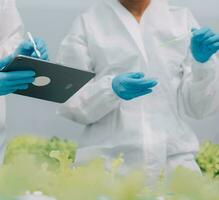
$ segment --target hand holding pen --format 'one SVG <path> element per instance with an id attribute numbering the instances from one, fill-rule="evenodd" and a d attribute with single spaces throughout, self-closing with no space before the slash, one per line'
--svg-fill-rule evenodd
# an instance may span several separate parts
<path id="1" fill-rule="evenodd" d="M 15 51 L 13 55 L 13 57 L 17 57 L 15 56 L 20 55 L 27 56 L 37 58 L 44 60 L 48 60 L 48 56 L 47 47 L 45 43 L 42 39 L 38 38 L 33 38 L 31 34 L 29 32 L 28 36 L 29 40 L 26 40 L 21 43 Z"/>

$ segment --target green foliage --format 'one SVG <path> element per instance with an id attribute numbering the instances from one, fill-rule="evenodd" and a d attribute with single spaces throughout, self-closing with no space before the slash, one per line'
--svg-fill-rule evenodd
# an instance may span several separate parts
<path id="1" fill-rule="evenodd" d="M 4 166 L 0 167 L 0 195 L 4 200 L 13 198 L 24 195 L 26 191 L 34 192 L 35 191 L 42 191 L 45 195 L 53 197 L 58 200 L 149 200 L 159 200 L 155 197 L 164 197 L 165 200 L 219 200 L 219 178 L 213 178 L 207 175 L 202 176 L 187 169 L 182 168 L 178 168 L 171 176 L 160 181 L 158 185 L 152 189 L 145 186 L 145 177 L 143 173 L 139 172 L 130 172 L 127 176 L 122 176 L 117 173 L 123 162 L 122 154 L 118 159 L 113 161 L 111 170 L 106 171 L 104 161 L 100 159 L 95 160 L 83 166 L 71 167 L 72 160 L 74 162 L 76 148 L 75 144 L 55 138 L 49 140 L 28 136 L 15 138 L 8 144 Z M 216 148 L 213 144 L 202 146 L 202 150 L 198 158 L 203 170 L 207 171 L 215 175 L 215 167 L 209 167 L 207 164 L 209 160 L 208 156 L 212 157 L 210 163 L 215 163 Z"/>
<path id="2" fill-rule="evenodd" d="M 176 170 L 172 175 L 171 178 L 163 183 L 163 189 L 162 191 L 166 194 L 162 196 L 164 196 L 166 200 L 218 200 L 219 198 L 219 182 L 215 179 L 213 179 L 208 176 L 200 176 L 200 174 L 189 170 L 184 168 L 179 167 Z"/>
<path id="3" fill-rule="evenodd" d="M 28 136 L 23 136 L 13 139 L 8 145 L 4 164 L 0 169 L 0 193 L 3 198 L 12 198 L 18 196 L 22 196 L 27 191 L 33 192 L 36 191 L 41 191 L 46 195 L 54 197 L 58 200 L 70 200 L 74 199 L 85 200 L 98 200 L 106 199 L 105 197 L 110 200 L 137 200 L 137 194 L 139 194 L 144 185 L 144 178 L 140 172 L 134 172 L 125 177 L 122 177 L 117 174 L 117 170 L 118 170 L 123 161 L 122 156 L 113 162 L 111 171 L 106 171 L 104 162 L 102 159 L 98 159 L 84 166 L 71 168 L 71 164 L 75 157 L 75 145 L 72 143 L 67 141 L 63 141 L 56 138 L 49 140 Z"/>
<path id="4" fill-rule="evenodd" d="M 68 167 L 58 169 L 54 171 L 44 167 L 43 165 L 39 167 L 39 164 L 33 156 L 23 154 L 16 158 L 14 163 L 4 165 L 0 170 L 0 194 L 5 197 L 14 197 L 23 195 L 27 190 L 32 192 L 37 191 L 41 191 L 45 194 L 60 200 L 70 200 L 74 199 L 87 200 L 96 200 L 101 197 L 105 196 L 112 200 L 137 200 L 137 194 L 139 194 L 144 185 L 142 173 L 134 172 L 126 177 L 121 177 L 111 173 L 111 172 L 105 170 L 103 160 L 96 160 L 84 166 L 76 167 L 72 169 Z"/>
<path id="5" fill-rule="evenodd" d="M 76 150 L 76 146 L 74 143 L 67 140 L 62 140 L 55 137 L 49 140 L 43 138 L 31 136 L 19 136 L 11 140 L 7 147 L 4 162 L 5 164 L 10 163 L 17 161 L 17 156 L 27 154 L 25 155 L 30 155 L 36 158 L 36 159 L 40 164 L 44 163 L 46 165 L 50 168 L 56 169 L 59 168 L 60 164 L 64 163 L 59 161 L 62 159 L 66 159 L 66 161 L 70 164 L 75 161 Z"/>
<path id="6" fill-rule="evenodd" d="M 207 142 L 201 146 L 200 152 L 198 156 L 197 157 L 197 161 L 199 165 L 203 172 L 212 177 L 216 177 L 219 176 L 219 146 L 218 144 L 214 144 L 210 142 Z"/>

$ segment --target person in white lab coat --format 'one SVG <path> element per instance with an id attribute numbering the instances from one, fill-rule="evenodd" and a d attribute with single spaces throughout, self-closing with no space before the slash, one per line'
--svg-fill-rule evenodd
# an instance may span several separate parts
<path id="1" fill-rule="evenodd" d="M 215 55 L 217 40 L 212 40 L 215 49 L 209 53 L 210 50 L 203 51 L 199 49 L 200 43 L 205 49 L 204 41 L 217 35 L 207 29 L 200 29 L 198 24 L 188 9 L 169 5 L 167 0 L 136 1 L 132 0 L 102 0 L 96 4 L 76 19 L 70 32 L 63 41 L 59 53 L 58 59 L 60 63 L 81 69 L 96 72 L 96 77 L 59 109 L 59 113 L 65 117 L 85 125 L 85 130 L 80 139 L 77 160 L 79 164 L 100 156 L 110 160 L 123 153 L 125 162 L 122 170 L 126 171 L 135 168 L 143 167 L 154 180 L 164 168 L 168 172 L 180 165 L 201 172 L 195 161 L 195 156 L 199 148 L 199 143 L 194 133 L 181 117 L 185 114 L 195 119 L 201 119 L 217 111 L 219 102 L 218 62 Z M 143 72 L 145 77 L 141 74 L 131 74 L 131 78 L 140 78 L 144 83 L 148 79 L 154 81 L 154 85 L 144 94 L 140 94 L 138 98 L 132 96 L 128 98 L 121 94 L 122 90 L 127 91 L 126 85 L 127 72 Z M 190 48 L 192 40 L 192 52 Z M 158 85 L 153 88 L 158 81 Z"/>
<path id="2" fill-rule="evenodd" d="M 11 62 L 15 57 L 17 55 L 21 55 L 32 56 L 36 57 L 33 46 L 29 41 L 23 41 L 23 25 L 17 10 L 15 0 L 0 0 L 0 69 L 1 69 Z M 20 89 L 27 89 L 29 83 L 34 82 L 34 72 L 30 71 L 22 71 L 18 72 L 7 72 L 9 73 L 0 72 L 0 162 L 3 158 L 3 149 L 5 145 L 5 136 L 6 138 L 5 129 L 5 100 L 4 96 L 8 94 L 12 93 Z M 34 39 L 38 47 L 42 54 L 42 59 L 46 59 L 48 58 L 46 46 L 44 42 L 40 39 Z"/>

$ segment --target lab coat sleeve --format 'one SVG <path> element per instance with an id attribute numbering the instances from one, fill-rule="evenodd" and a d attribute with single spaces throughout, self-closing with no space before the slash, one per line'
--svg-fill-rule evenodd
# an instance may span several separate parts
<path id="1" fill-rule="evenodd" d="M 23 40 L 22 33 L 23 32 L 18 32 L 14 34 L 8 38 L 5 42 L 1 44 L 0 49 L 0 58 L 4 58 L 4 57 L 9 55 L 14 52 L 14 51 L 17 47 L 22 41 Z"/>
<path id="2" fill-rule="evenodd" d="M 120 100 L 114 93 L 112 89 L 112 82 L 113 76 L 109 75 L 101 75 L 97 73 L 96 77 L 86 85 L 65 104 L 59 108 L 58 113 L 67 118 L 76 122 L 86 125 L 92 124 L 97 122 L 105 116 L 116 108 L 119 104 Z M 67 66 L 70 66 L 78 69 L 90 71 L 95 72 L 95 61 L 90 54 L 86 34 L 83 25 L 83 18 L 78 18 L 74 23 L 71 31 L 62 43 L 58 55 L 58 62 Z"/>
<path id="3" fill-rule="evenodd" d="M 207 63 L 200 63 L 195 61 L 191 54 L 191 50 L 189 49 L 188 55 L 184 62 L 182 66 L 183 70 L 183 78 L 181 86 L 179 92 L 179 104 L 181 109 L 182 107 L 184 112 L 190 117 L 197 119 L 202 119 L 208 116 L 213 114 L 218 111 L 219 103 L 219 74 L 218 70 L 219 66 L 219 60 L 216 55 L 211 58 Z M 189 11 L 188 18 L 190 23 L 189 30 L 193 27 L 199 27 L 198 24 L 193 17 Z"/>
<path id="4" fill-rule="evenodd" d="M 23 39 L 23 37 L 24 27 L 16 6 L 16 2 L 15 0 L 11 0 L 9 1 L 2 1 L 0 7 L 1 5 L 0 16 L 1 20 L 0 25 L 0 58 L 7 56 L 13 52 L 17 47 Z"/>
<path id="5" fill-rule="evenodd" d="M 0 59 L 1 59 L 9 55 L 14 52 L 14 51 L 23 39 L 22 34 L 23 36 L 23 25 L 17 10 L 16 7 L 15 0 L 9 1 L 4 0 L 6 1 L 0 1 Z M 0 99 L 0 165 L 3 161 L 4 156 L 4 152 L 6 145 L 6 136 L 7 138 L 5 127 L 5 121 L 6 105 L 5 98 L 1 96 Z"/>

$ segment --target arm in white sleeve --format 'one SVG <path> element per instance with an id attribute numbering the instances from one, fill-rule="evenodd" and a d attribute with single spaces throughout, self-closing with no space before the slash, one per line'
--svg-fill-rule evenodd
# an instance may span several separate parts
<path id="1" fill-rule="evenodd" d="M 1 43 L 0 48 L 0 58 L 3 58 L 13 53 L 18 46 L 22 41 L 23 39 L 22 35 L 22 31 L 17 31 L 19 32 L 15 33 L 8 38 L 3 42 Z"/>
<path id="2" fill-rule="evenodd" d="M 194 61 L 190 63 L 191 65 L 184 66 L 184 76 L 180 90 L 180 98 L 181 104 L 184 108 L 185 113 L 189 116 L 196 119 L 202 119 L 218 111 L 219 105 L 219 82 L 218 71 L 219 63 L 215 57 L 208 62 L 204 64 L 198 63 Z"/>
<path id="3" fill-rule="evenodd" d="M 58 113 L 67 118 L 74 121 L 82 124 L 87 125 L 97 122 L 113 110 L 117 108 L 119 104 L 120 100 L 114 93 L 112 89 L 112 82 L 113 76 L 109 75 L 104 76 L 97 74 L 95 78 L 86 85 L 65 104 L 58 110 Z M 58 62 L 63 64 L 69 66 L 79 69 L 84 70 L 95 72 L 95 61 L 90 54 L 83 25 L 83 21 L 82 18 L 78 18 L 73 25 L 73 27 L 70 33 L 64 40 L 59 51 L 58 58 Z"/>
<path id="4" fill-rule="evenodd" d="M 185 61 L 182 66 L 184 75 L 183 78 L 182 83 L 179 89 L 179 99 L 178 99 L 181 110 L 181 112 L 183 108 L 183 113 L 187 114 L 190 117 L 197 119 L 202 119 L 218 111 L 219 103 L 219 70 L 218 72 L 219 65 L 219 61 L 217 56 L 213 56 L 207 63 L 200 63 L 196 61 L 191 54 L 191 50 L 189 48 L 187 59 L 186 57 Z M 189 32 L 193 28 L 199 28 L 198 24 L 190 12 L 188 12 L 188 26 Z"/>
<path id="5" fill-rule="evenodd" d="M 21 19 L 16 8 L 16 1 L 14 0 L 9 1 L 7 0 L 3 0 L 5 1 L 0 1 L 0 59 L 2 59 L 13 53 L 14 51 L 22 40 L 23 26 Z M 5 126 L 5 113 L 6 109 L 5 105 L 5 101 L 4 97 L 0 97 L 0 165 L 3 161 L 6 137 Z"/>
<path id="6" fill-rule="evenodd" d="M 12 53 L 17 47 L 23 39 L 23 33 L 24 29 L 23 24 L 17 9 L 16 6 L 16 1 L 14 0 L 8 1 L 4 0 L 6 1 L 1 1 L 0 6 L 1 7 L 0 12 L 0 58 L 7 56 Z"/>

